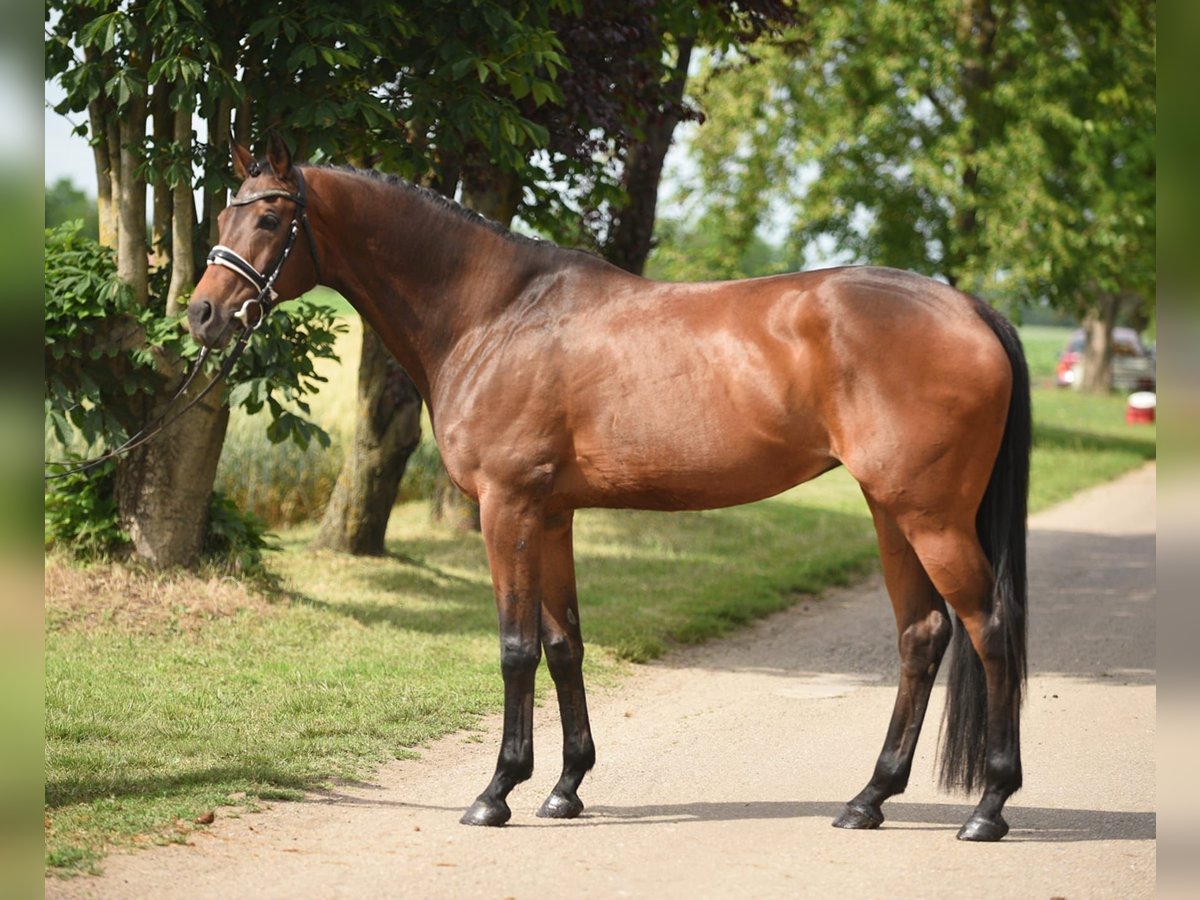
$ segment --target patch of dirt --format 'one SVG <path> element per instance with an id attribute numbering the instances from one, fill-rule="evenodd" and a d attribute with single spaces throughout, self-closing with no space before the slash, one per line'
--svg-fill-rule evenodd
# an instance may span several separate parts
<path id="1" fill-rule="evenodd" d="M 197 630 L 203 625 L 216 619 L 230 617 L 244 610 L 265 611 L 272 602 L 263 590 L 231 576 L 181 570 L 157 571 L 114 563 L 81 564 L 56 555 L 48 555 L 45 562 L 44 582 L 46 624 L 57 630 L 87 630 L 102 627 L 143 634 Z"/>

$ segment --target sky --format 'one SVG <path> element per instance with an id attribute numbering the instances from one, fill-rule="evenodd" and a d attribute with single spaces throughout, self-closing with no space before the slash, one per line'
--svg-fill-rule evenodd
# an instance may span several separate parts
<path id="1" fill-rule="evenodd" d="M 44 143 L 45 185 L 51 185 L 62 177 L 67 177 L 88 196 L 94 197 L 96 193 L 96 178 L 91 148 L 83 138 L 71 134 L 76 124 L 86 121 L 86 113 L 72 114 L 71 120 L 53 111 L 52 106 L 62 100 L 63 93 L 56 83 L 45 82 L 45 124 Z"/>

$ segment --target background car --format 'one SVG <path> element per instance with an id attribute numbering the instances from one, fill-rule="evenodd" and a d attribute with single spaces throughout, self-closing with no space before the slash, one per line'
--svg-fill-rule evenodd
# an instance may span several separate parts
<path id="1" fill-rule="evenodd" d="M 1125 327 L 1115 327 L 1112 334 L 1113 350 L 1113 388 L 1124 391 L 1156 390 L 1156 368 L 1154 353 L 1143 345 L 1136 331 Z M 1072 332 L 1059 358 L 1056 370 L 1056 380 L 1059 387 L 1069 387 L 1078 384 L 1086 333 L 1080 329 Z"/>

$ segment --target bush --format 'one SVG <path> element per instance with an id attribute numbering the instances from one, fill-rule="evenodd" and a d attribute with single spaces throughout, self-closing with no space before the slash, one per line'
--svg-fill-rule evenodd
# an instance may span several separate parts
<path id="1" fill-rule="evenodd" d="M 211 560 L 220 563 L 237 572 L 255 572 L 260 571 L 263 551 L 280 549 L 272 540 L 273 535 L 268 532 L 265 523 L 251 512 L 244 512 L 233 502 L 219 491 L 214 491 L 210 503 L 208 528 L 203 549 L 204 555 Z"/>
<path id="2" fill-rule="evenodd" d="M 152 295 L 146 308 L 136 306 L 130 290 L 118 280 L 114 252 L 80 233 L 80 221 L 45 230 L 45 405 L 47 458 L 73 462 L 116 446 L 142 425 L 148 412 L 173 384 L 159 373 L 165 360 L 191 366 L 200 350 L 182 329 L 180 318 L 163 315 L 166 269 L 151 272 Z M 302 301 L 272 313 L 245 348 L 225 386 L 227 402 L 249 412 L 266 411 L 265 433 L 271 443 L 291 442 L 304 454 L 312 444 L 329 447 L 330 436 L 312 420 L 306 400 L 324 381 L 314 368 L 314 359 L 335 358 L 335 338 L 346 329 L 330 308 Z M 129 542 L 120 527 L 115 494 L 114 463 L 45 483 L 45 542 L 85 557 L 106 556 L 120 552 Z M 214 495 L 205 552 L 230 554 L 239 568 L 255 565 L 268 545 L 262 519 L 238 512 L 233 499 Z M 286 472 L 293 485 L 301 466 Z M 213 373 L 221 363 L 215 358 L 208 363 Z"/>
<path id="3" fill-rule="evenodd" d="M 115 555 L 128 544 L 128 535 L 121 529 L 114 494 L 115 463 L 110 461 L 86 472 L 74 473 L 50 482 L 45 493 L 44 518 L 44 541 L 47 549 L 60 546 L 67 546 L 75 556 L 88 559 L 106 558 Z"/>

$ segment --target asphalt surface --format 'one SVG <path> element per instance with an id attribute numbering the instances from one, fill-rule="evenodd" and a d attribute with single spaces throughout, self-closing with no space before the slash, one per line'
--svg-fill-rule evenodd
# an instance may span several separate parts
<path id="1" fill-rule="evenodd" d="M 1154 895 L 1156 862 L 1155 468 L 1150 466 L 1031 519 L 1030 681 L 1023 724 L 1025 787 L 1006 806 L 1011 834 L 997 845 L 965 844 L 953 837 L 976 800 L 938 793 L 932 768 L 943 690 L 937 686 L 908 792 L 883 807 L 888 820 L 875 832 L 832 829 L 829 822 L 869 777 L 895 699 L 896 655 L 890 609 L 879 579 L 811 601 L 751 626 L 732 638 L 678 653 L 591 697 L 599 763 L 579 792 L 588 809 L 574 822 L 546 822 L 533 814 L 557 777 L 559 729 L 553 700 L 538 710 L 536 775 L 510 797 L 514 818 L 504 829 L 469 828 L 456 821 L 492 772 L 500 719 L 487 719 L 482 733 L 456 734 L 425 748 L 421 759 L 389 764 L 368 784 L 339 786 L 304 803 L 281 803 L 260 814 L 225 817 L 181 845 L 110 856 L 101 876 L 46 881 L 47 897 L 287 897 L 832 897 L 1138 898 Z"/>

